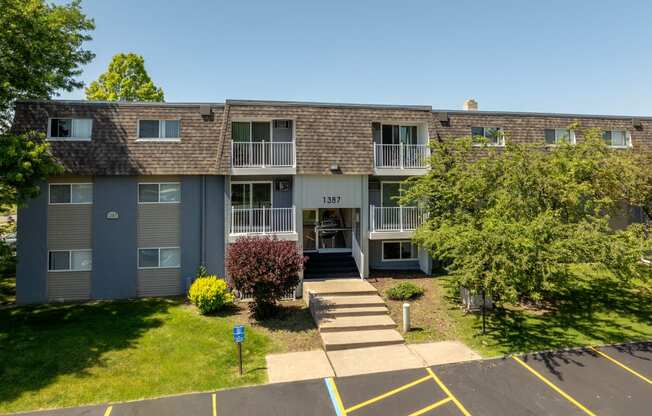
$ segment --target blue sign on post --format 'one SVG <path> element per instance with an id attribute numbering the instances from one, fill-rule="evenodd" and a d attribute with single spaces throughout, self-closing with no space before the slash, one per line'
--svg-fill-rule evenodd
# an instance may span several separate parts
<path id="1" fill-rule="evenodd" d="M 233 326 L 233 336 L 234 342 L 238 343 L 242 343 L 244 341 L 245 335 L 245 329 L 243 325 Z"/>

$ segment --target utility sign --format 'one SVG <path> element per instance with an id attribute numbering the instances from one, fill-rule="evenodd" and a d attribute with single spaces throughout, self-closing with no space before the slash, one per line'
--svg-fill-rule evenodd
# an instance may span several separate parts
<path id="1" fill-rule="evenodd" d="M 243 325 L 233 326 L 233 339 L 237 346 L 238 357 L 239 367 L 239 374 L 241 375 L 243 374 L 242 367 L 242 344 L 244 340 L 245 336 L 245 330 Z"/>
<path id="2" fill-rule="evenodd" d="M 233 336 L 234 342 L 238 343 L 242 343 L 244 341 L 245 335 L 245 330 L 243 325 L 237 325 L 239 326 L 234 326 L 233 331 Z"/>

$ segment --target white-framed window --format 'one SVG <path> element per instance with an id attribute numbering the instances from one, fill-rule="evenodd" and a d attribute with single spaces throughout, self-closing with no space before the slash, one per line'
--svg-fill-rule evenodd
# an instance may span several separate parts
<path id="1" fill-rule="evenodd" d="M 92 119 L 80 118 L 50 118 L 48 122 L 47 135 L 47 140 L 52 141 L 90 141 L 92 134 Z"/>
<path id="2" fill-rule="evenodd" d="M 471 134 L 474 145 L 505 146 L 505 138 L 504 131 L 499 127 L 471 127 Z"/>
<path id="3" fill-rule="evenodd" d="M 180 141 L 181 137 L 180 130 L 180 120 L 154 120 L 150 119 L 146 120 L 144 119 L 138 121 L 138 140 L 145 141 Z"/>
<path id="4" fill-rule="evenodd" d="M 181 260 L 180 247 L 158 247 L 154 248 L 138 248 L 138 268 L 142 269 L 175 268 L 179 268 Z"/>
<path id="5" fill-rule="evenodd" d="M 545 135 L 545 145 L 556 145 L 564 143 L 572 144 L 576 144 L 575 133 L 573 130 L 565 128 L 552 128 L 548 129 L 545 129 L 544 133 Z"/>
<path id="6" fill-rule="evenodd" d="M 181 187 L 180 183 L 176 182 L 165 182 L 161 183 L 138 183 L 138 202 L 142 204 L 155 203 L 179 203 L 181 199 L 180 189 Z"/>
<path id="7" fill-rule="evenodd" d="M 256 121 L 233 121 L 231 125 L 231 134 L 233 142 L 272 142 L 270 141 L 286 142 L 294 140 L 294 121 L 291 119 L 275 119 L 266 121 L 262 120 Z"/>
<path id="8" fill-rule="evenodd" d="M 49 204 L 53 205 L 60 204 L 93 204 L 93 183 L 51 183 L 49 186 Z"/>
<path id="9" fill-rule="evenodd" d="M 48 253 L 48 271 L 53 272 L 87 271 L 92 271 L 92 249 L 84 249 L 82 250 L 50 250 Z"/>
<path id="10" fill-rule="evenodd" d="M 603 139 L 608 146 L 612 147 L 621 148 L 630 147 L 632 146 L 631 137 L 630 133 L 625 130 L 607 130 L 603 132 Z"/>
<path id="11" fill-rule="evenodd" d="M 418 260 L 418 248 L 410 241 L 383 241 L 382 246 L 382 261 L 403 261 Z"/>

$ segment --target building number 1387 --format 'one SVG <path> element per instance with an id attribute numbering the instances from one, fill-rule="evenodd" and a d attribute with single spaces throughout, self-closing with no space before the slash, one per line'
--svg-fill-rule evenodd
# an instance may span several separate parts
<path id="1" fill-rule="evenodd" d="M 341 196 L 323 196 L 323 202 L 326 204 L 336 204 L 340 203 L 341 199 Z"/>

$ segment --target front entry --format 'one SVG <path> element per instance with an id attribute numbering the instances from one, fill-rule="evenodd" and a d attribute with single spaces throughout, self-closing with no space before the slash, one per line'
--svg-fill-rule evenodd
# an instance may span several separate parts
<path id="1" fill-rule="evenodd" d="M 321 208 L 319 209 L 305 209 L 303 212 L 303 247 L 305 252 L 332 253 L 351 253 L 353 245 L 353 216 L 354 210 L 349 208 Z"/>

